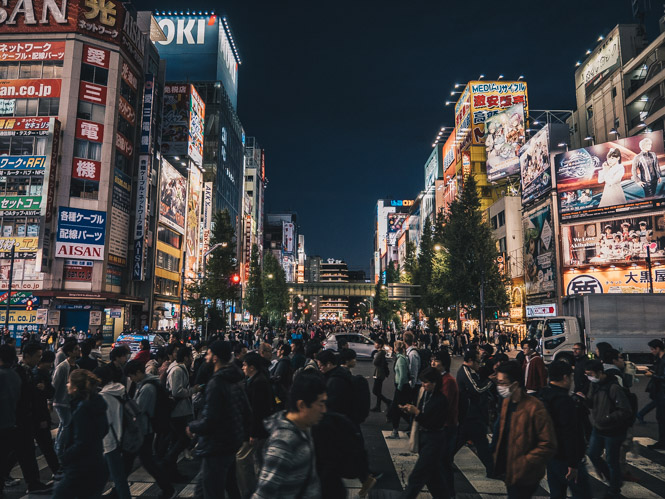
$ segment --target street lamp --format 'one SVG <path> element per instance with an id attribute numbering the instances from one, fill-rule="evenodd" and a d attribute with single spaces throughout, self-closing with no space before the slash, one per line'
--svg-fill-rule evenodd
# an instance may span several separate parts
<path id="1" fill-rule="evenodd" d="M 434 244 L 434 250 L 438 252 L 441 251 L 442 248 L 440 244 L 436 244 L 435 246 Z"/>

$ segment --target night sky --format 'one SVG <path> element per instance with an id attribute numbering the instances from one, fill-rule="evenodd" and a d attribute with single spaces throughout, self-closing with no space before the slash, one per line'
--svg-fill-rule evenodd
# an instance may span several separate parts
<path id="1" fill-rule="evenodd" d="M 296 211 L 308 254 L 347 260 L 351 268 L 368 270 L 373 248 L 375 204 L 378 198 L 413 199 L 424 186 L 424 165 L 439 127 L 453 124 L 453 109 L 444 105 L 455 82 L 463 83 L 484 73 L 485 79 L 526 77 L 531 109 L 574 109 L 574 62 L 584 59 L 586 50 L 595 48 L 599 35 L 605 35 L 618 23 L 633 23 L 630 0 L 433 1 L 339 0 L 335 2 L 230 0 L 225 2 L 194 0 L 188 2 L 135 0 L 138 9 L 215 10 L 216 14 L 227 15 L 241 57 L 238 114 L 248 136 L 255 136 L 266 151 L 266 212 Z M 656 1 L 647 21 L 651 39 L 655 38 L 661 9 Z"/>

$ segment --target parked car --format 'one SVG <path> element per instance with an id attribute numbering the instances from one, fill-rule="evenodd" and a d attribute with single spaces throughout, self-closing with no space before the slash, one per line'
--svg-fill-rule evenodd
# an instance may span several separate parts
<path id="1" fill-rule="evenodd" d="M 149 339 L 152 354 L 155 354 L 159 348 L 167 346 L 167 343 L 161 335 L 157 334 L 123 334 L 125 335 L 120 335 L 112 345 L 112 348 L 123 345 L 129 346 L 133 356 L 133 354 L 140 350 L 140 342 L 145 339 Z"/>
<path id="2" fill-rule="evenodd" d="M 355 333 L 336 333 L 327 337 L 322 344 L 323 348 L 338 351 L 338 339 L 345 339 L 348 343 L 348 348 L 354 350 L 358 359 L 372 359 L 376 351 L 373 340 L 363 335 Z"/>

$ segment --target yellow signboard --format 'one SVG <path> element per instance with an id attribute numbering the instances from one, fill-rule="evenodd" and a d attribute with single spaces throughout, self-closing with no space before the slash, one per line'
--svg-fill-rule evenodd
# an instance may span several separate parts
<path id="1" fill-rule="evenodd" d="M 10 310 L 9 319 L 9 324 L 28 325 L 33 324 L 37 324 L 37 311 L 35 310 L 30 311 L 22 310 Z M 3 324 L 5 323 L 6 311 L 2 310 L 0 313 L 0 323 Z"/>
<path id="2" fill-rule="evenodd" d="M 0 237 L 0 252 L 9 252 L 12 246 L 15 246 L 15 251 L 20 252 L 34 252 L 38 251 L 38 237 Z"/>

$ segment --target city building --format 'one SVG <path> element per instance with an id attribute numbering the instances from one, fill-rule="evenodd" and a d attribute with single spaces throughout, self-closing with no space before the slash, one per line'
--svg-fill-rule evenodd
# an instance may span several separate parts
<path id="1" fill-rule="evenodd" d="M 390 262 L 399 262 L 398 249 L 398 235 L 402 230 L 404 224 L 414 203 L 414 200 L 402 199 L 378 199 L 376 207 L 376 211 L 374 241 L 374 258 L 371 266 L 374 282 L 381 282 L 385 283 L 385 274 Z"/>
<path id="2" fill-rule="evenodd" d="M 144 91 L 149 71 L 159 91 L 159 65 L 150 42 L 163 36 L 149 17 L 140 25 L 130 3 L 108 0 L 102 8 L 90 3 L 36 0 L 27 3 L 16 0 L 4 2 L 0 24 L 0 43 L 4 46 L 0 69 L 4 92 L 0 100 L 0 153 L 7 158 L 3 163 L 1 216 L 3 247 L 0 286 L 7 291 L 10 271 L 12 276 L 10 304 L 19 307 L 30 293 L 35 299 L 37 310 L 10 313 L 9 322 L 12 329 L 41 326 L 101 330 L 109 341 L 136 320 L 148 320 L 145 300 L 134 285 L 129 271 L 135 237 L 130 238 L 130 227 L 134 228 L 137 183 L 139 167 L 141 136 L 139 113 L 145 106 Z"/>
<path id="3" fill-rule="evenodd" d="M 342 297 L 322 296 L 317 298 L 318 308 L 318 320 L 344 320 L 348 318 L 349 310 L 349 301 L 348 297 Z M 330 258 L 321 262 L 319 282 L 326 283 L 344 283 L 349 282 L 349 273 L 347 264 L 343 261 Z"/>
<path id="4" fill-rule="evenodd" d="M 243 229 L 242 235 L 243 239 L 242 257 L 240 261 L 241 273 L 244 282 L 248 282 L 250 273 L 251 249 L 255 243 L 259 250 L 260 262 L 263 252 L 264 195 L 265 189 L 265 153 L 254 137 L 247 137 L 245 147 L 244 186 Z M 246 289 L 243 288 L 243 296 Z"/>
<path id="5" fill-rule="evenodd" d="M 297 247 L 298 235 L 297 214 L 293 213 L 284 213 L 280 214 L 265 214 L 263 240 L 264 252 L 271 252 L 280 263 L 286 275 L 287 282 L 296 282 L 297 270 Z"/>

